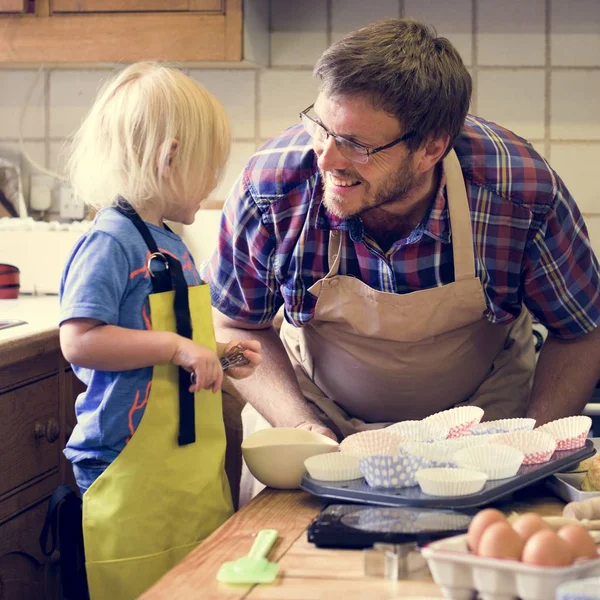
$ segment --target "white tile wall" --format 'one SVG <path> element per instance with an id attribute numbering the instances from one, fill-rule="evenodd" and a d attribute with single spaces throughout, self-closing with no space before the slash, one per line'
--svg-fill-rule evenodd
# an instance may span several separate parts
<path id="1" fill-rule="evenodd" d="M 473 111 L 509 127 L 532 141 L 562 176 L 585 214 L 596 248 L 600 251 L 600 199 L 595 178 L 600 158 L 600 0 L 369 0 L 306 0 L 302 2 L 271 0 L 270 30 L 271 68 L 255 71 L 240 69 L 194 69 L 189 71 L 223 102 L 231 119 L 235 141 L 225 178 L 212 197 L 226 196 L 244 163 L 259 143 L 297 121 L 299 111 L 314 101 L 318 83 L 311 78 L 312 65 L 328 44 L 353 29 L 382 18 L 405 16 L 426 20 L 457 46 L 474 79 Z M 108 71 L 99 65 L 97 70 L 72 70 L 50 69 L 38 78 L 23 124 L 23 136 L 34 157 L 45 166 L 61 169 L 59 155 L 64 140 L 79 124 Z M 37 74 L 37 69 L 0 69 L 0 149 L 12 157 L 17 147 L 19 112 Z M 213 230 L 218 220 L 211 220 Z"/>
<path id="2" fill-rule="evenodd" d="M 546 29 L 545 16 L 546 0 L 478 0 L 478 21 L 477 25 L 478 63 L 482 65 L 497 65 L 506 66 L 529 65 L 540 66 L 545 64 L 545 45 Z"/>
<path id="3" fill-rule="evenodd" d="M 545 132 L 545 96 L 544 91 L 545 71 L 538 69 L 521 70 L 511 69 L 483 69 L 479 72 L 477 90 L 477 114 L 487 119 L 513 130 L 526 139 L 543 139 Z"/>

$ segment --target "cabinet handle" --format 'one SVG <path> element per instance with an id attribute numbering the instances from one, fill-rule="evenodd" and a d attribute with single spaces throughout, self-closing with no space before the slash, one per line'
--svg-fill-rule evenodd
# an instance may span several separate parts
<path id="1" fill-rule="evenodd" d="M 39 422 L 35 422 L 34 427 L 34 435 L 35 439 L 40 439 L 45 438 L 49 443 L 53 443 L 58 439 L 60 432 L 60 428 L 57 420 L 51 417 L 45 425 Z"/>

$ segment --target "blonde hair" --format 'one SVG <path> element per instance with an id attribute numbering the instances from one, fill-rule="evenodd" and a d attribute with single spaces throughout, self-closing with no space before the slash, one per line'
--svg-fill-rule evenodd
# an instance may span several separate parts
<path id="1" fill-rule="evenodd" d="M 121 71 L 103 86 L 72 142 L 67 165 L 67 172 L 76 197 L 92 207 L 99 208 L 116 205 L 120 195 L 139 211 L 158 200 L 163 209 L 177 199 L 176 188 L 186 196 L 193 190 L 194 195 L 201 189 L 203 199 L 215 188 L 221 177 L 230 150 L 231 136 L 228 120 L 221 104 L 198 83 L 176 68 L 153 62 L 137 62 Z"/>

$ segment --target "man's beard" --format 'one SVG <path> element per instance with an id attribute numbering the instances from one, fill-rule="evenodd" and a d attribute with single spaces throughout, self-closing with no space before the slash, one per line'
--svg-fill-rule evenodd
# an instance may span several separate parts
<path id="1" fill-rule="evenodd" d="M 399 203 L 409 197 L 413 191 L 421 185 L 423 176 L 414 172 L 411 168 L 410 161 L 405 161 L 399 170 L 393 176 L 382 182 L 373 197 L 370 190 L 365 193 L 360 204 L 351 208 L 344 206 L 344 199 L 330 189 L 325 183 L 327 174 L 321 171 L 323 190 L 323 202 L 328 211 L 337 217 L 346 218 L 359 215 L 380 206 L 391 203 Z M 362 181 L 360 186 L 367 186 L 362 178 L 349 176 L 346 172 L 338 172 L 341 176 Z"/>

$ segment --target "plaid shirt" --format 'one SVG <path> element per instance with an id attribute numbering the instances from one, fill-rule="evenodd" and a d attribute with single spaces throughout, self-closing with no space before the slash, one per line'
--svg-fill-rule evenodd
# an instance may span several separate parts
<path id="1" fill-rule="evenodd" d="M 255 324 L 269 323 L 283 303 L 287 320 L 299 327 L 312 320 L 317 299 L 307 289 L 328 272 L 328 248 L 330 230 L 348 230 L 343 237 L 339 274 L 357 277 L 375 290 L 401 294 L 448 284 L 454 280 L 451 234 L 444 175 L 432 207 L 420 225 L 405 239 L 399 240 L 384 254 L 364 230 L 360 218 L 340 219 L 327 212 L 322 202 L 322 183 L 310 139 L 300 126 L 293 126 L 271 140 L 251 158 L 224 206 L 217 250 L 204 266 L 202 276 L 211 284 L 213 306 L 230 318 Z M 481 280 L 488 306 L 488 320 L 497 323 L 510 323 L 520 314 L 522 303 L 557 337 L 572 338 L 594 329 L 600 321 L 599 268 L 580 212 L 561 179 L 525 140 L 500 126 L 470 115 L 454 147 L 464 174 L 471 215 L 477 276 Z"/>

